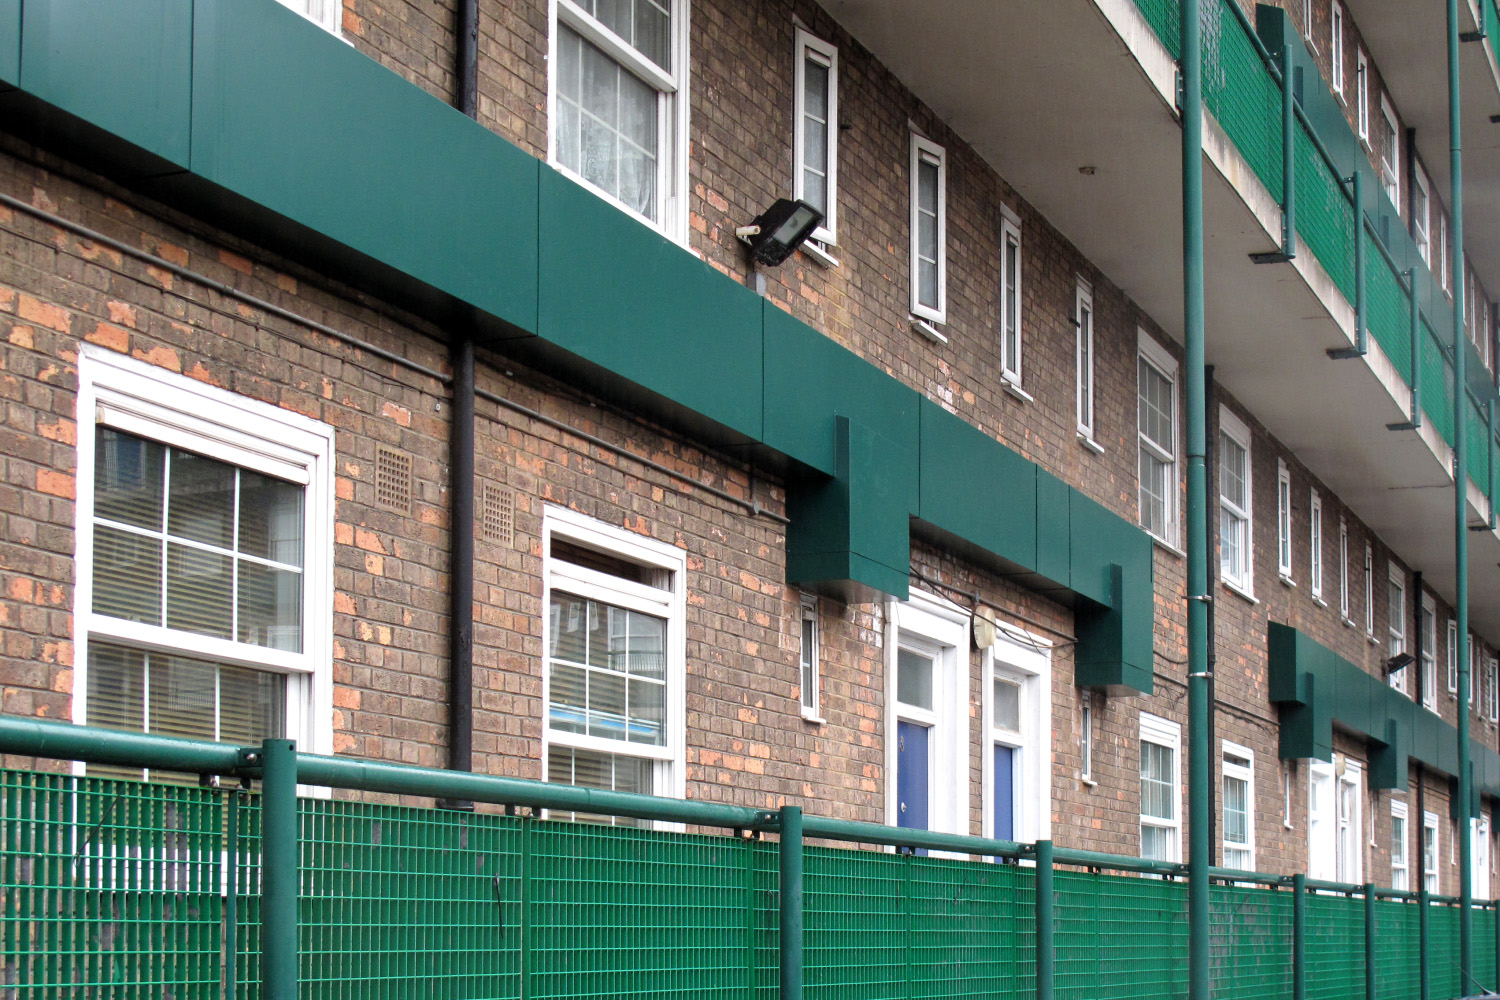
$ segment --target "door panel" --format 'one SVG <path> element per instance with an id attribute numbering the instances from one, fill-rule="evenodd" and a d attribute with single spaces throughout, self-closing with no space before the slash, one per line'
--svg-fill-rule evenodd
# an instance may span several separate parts
<path id="1" fill-rule="evenodd" d="M 929 829 L 930 775 L 929 756 L 930 728 L 916 723 L 898 721 L 897 795 L 898 799 L 897 824 L 901 828 Z"/>
<path id="2" fill-rule="evenodd" d="M 995 839 L 1013 840 L 1015 833 L 1015 748 L 995 744 L 993 767 L 993 804 L 994 814 L 993 835 Z"/>

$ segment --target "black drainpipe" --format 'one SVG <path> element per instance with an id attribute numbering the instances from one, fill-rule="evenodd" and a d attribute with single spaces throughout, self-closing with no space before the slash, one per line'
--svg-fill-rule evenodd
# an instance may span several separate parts
<path id="1" fill-rule="evenodd" d="M 473 337 L 467 332 L 457 336 L 449 349 L 452 371 L 449 457 L 451 502 L 449 681 L 449 770 L 472 772 L 473 700 L 473 606 L 475 506 L 475 361 Z M 472 119 L 477 116 L 477 47 L 478 17 L 477 0 L 460 0 L 457 16 L 455 106 Z M 474 803 L 461 800 L 439 800 L 440 807 L 471 810 Z"/>
<path id="2" fill-rule="evenodd" d="M 1216 750 L 1216 714 L 1211 708 L 1217 704 L 1216 687 L 1217 644 L 1216 637 L 1216 604 L 1221 591 L 1220 582 L 1218 518 L 1213 511 L 1218 502 L 1211 499 L 1208 520 L 1209 601 L 1206 608 L 1208 699 L 1210 710 L 1208 714 L 1208 742 L 1211 758 L 1222 761 L 1222 754 Z M 1210 781 L 1209 838 L 1213 853 L 1223 865 L 1222 846 L 1217 837 L 1220 781 Z M 1205 460 L 1210 498 L 1218 496 L 1217 451 L 1217 430 L 1205 434 Z M 1214 365 L 1205 365 L 1205 413 L 1211 416 L 1217 413 Z M 1217 420 L 1210 419 L 1208 427 L 1217 428 Z"/>
<path id="3" fill-rule="evenodd" d="M 1418 704 L 1423 704 L 1428 693 L 1424 688 L 1426 680 L 1425 673 L 1425 665 L 1422 658 L 1424 649 L 1423 618 L 1423 573 L 1418 570 L 1413 572 L 1414 612 L 1414 640 L 1416 684 Z M 1436 705 L 1436 695 L 1435 690 L 1433 700 Z M 1436 663 L 1434 663 L 1434 673 L 1436 673 Z"/>

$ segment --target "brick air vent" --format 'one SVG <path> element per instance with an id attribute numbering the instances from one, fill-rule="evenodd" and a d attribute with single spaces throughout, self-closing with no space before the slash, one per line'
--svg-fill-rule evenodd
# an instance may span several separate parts
<path id="1" fill-rule="evenodd" d="M 412 502 L 412 460 L 410 455 L 381 445 L 377 448 L 376 463 L 376 501 L 378 506 L 410 514 Z"/>
<path id="2" fill-rule="evenodd" d="M 507 546 L 512 545 L 514 540 L 514 491 L 494 484 L 486 484 L 483 491 L 482 524 L 482 534 L 486 540 L 498 542 Z"/>

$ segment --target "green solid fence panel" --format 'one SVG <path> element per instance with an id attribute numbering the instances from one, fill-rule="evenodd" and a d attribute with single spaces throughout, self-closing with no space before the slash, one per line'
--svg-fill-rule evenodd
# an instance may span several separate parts
<path id="1" fill-rule="evenodd" d="M 1187 988 L 1187 886 L 1182 882 L 1060 870 L 1056 876 L 1056 997 L 1060 1000 L 1108 1000 L 1185 996 Z"/>
<path id="2" fill-rule="evenodd" d="M 1415 900 L 1393 899 L 1376 899 L 1377 940 L 1381 943 L 1377 957 L 1376 1000 L 1420 1000 L 1419 965 L 1420 954 L 1419 905 Z"/>
<path id="3" fill-rule="evenodd" d="M 1307 1000 L 1365 1000 L 1364 902 L 1362 898 L 1313 892 L 1307 898 L 1308 930 L 1306 940 L 1307 972 Z"/>
<path id="4" fill-rule="evenodd" d="M 1282 158 L 1283 140 L 1280 87 L 1260 56 L 1254 37 L 1229 5 L 1233 0 L 1205 4 L 1206 14 L 1203 36 L 1203 95 L 1205 104 L 1269 192 L 1279 202 L 1283 195 Z"/>
<path id="5" fill-rule="evenodd" d="M 17 998 L 106 995 L 115 998 L 220 998 L 222 809 L 219 793 L 210 790 L 126 781 L 4 771 L 0 773 L 0 983 L 0 995 Z"/>
<path id="6" fill-rule="evenodd" d="M 1292 895 L 1289 891 L 1214 883 L 1210 889 L 1210 950 L 1213 996 L 1222 1000 L 1249 1000 L 1290 994 L 1292 975 Z"/>

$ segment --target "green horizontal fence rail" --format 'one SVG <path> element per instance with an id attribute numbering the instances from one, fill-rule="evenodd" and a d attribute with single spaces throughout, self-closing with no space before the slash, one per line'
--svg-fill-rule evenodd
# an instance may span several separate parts
<path id="1" fill-rule="evenodd" d="M 1248 15 L 1236 0 L 1205 0 L 1202 6 L 1204 103 L 1266 190 L 1294 219 L 1294 230 L 1356 314 L 1362 318 L 1350 356 L 1364 353 L 1366 335 L 1374 338 L 1409 388 L 1415 385 L 1422 407 L 1406 427 L 1426 421 L 1450 447 L 1454 442 L 1452 349 L 1446 331 L 1451 330 L 1445 298 L 1426 264 L 1417 257 L 1403 229 L 1387 236 L 1401 248 L 1393 252 L 1376 232 L 1376 216 L 1400 230 L 1400 220 L 1393 208 L 1379 209 L 1385 198 L 1371 164 L 1356 162 L 1357 182 L 1327 149 L 1299 105 L 1294 124 L 1284 120 L 1283 69 L 1263 45 Z M 1469 451 L 1465 473 L 1489 502 L 1486 514 L 1494 518 L 1492 471 L 1497 440 L 1487 405 L 1495 390 L 1470 384 L 1467 429 L 1470 441 L 1486 443 Z M 1181 0 L 1134 0 L 1157 39 L 1177 59 Z M 1482 0 L 1482 27 L 1492 51 L 1500 38 L 1500 8 L 1495 0 Z M 1413 298 L 1419 318 L 1415 345 L 1411 330 Z M 1283 157 L 1288 131 L 1292 138 L 1291 157 Z M 1286 260 L 1286 255 L 1264 254 L 1264 260 Z M 1304 86 L 1321 86 L 1317 75 Z M 1285 197 L 1289 173 L 1292 198 Z"/>
<path id="2" fill-rule="evenodd" d="M 802 815 L 794 806 L 775 812 L 304 754 L 276 742 L 241 748 L 0 717 L 0 752 L 238 778 L 242 785 L 148 783 L 94 775 L 0 770 L 0 997 L 345 998 L 509 998 L 719 996 L 798 999 L 988 997 L 1024 1000 L 1181 997 L 1186 994 L 1187 898 L 1182 865 Z M 1213 868 L 1210 957 L 1216 997 L 1418 998 L 1424 955 L 1435 1000 L 1495 987 L 1497 937 L 1493 904 L 1476 910 L 1476 984 L 1464 991 L 1457 974 L 1457 900 Z M 493 802 L 506 810 L 468 812 L 330 797 L 286 797 L 288 777 L 303 785 Z M 542 808 L 589 814 L 595 823 L 541 819 Z M 721 832 L 651 829 L 654 820 Z M 290 888 L 291 903 L 273 898 L 277 886 Z"/>

